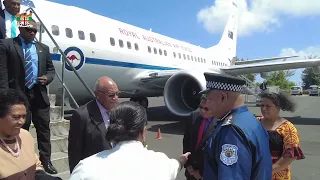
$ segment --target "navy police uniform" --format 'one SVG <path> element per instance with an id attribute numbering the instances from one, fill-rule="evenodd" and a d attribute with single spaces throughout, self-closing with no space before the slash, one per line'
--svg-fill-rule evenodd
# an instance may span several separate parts
<path id="1" fill-rule="evenodd" d="M 247 106 L 243 105 L 230 111 L 222 118 L 218 122 L 215 130 L 207 142 L 205 148 L 205 154 L 203 180 L 268 180 L 272 179 L 272 161 L 269 149 L 269 138 L 267 132 L 261 124 L 251 112 L 249 112 Z M 232 77 L 226 77 L 205 73 L 207 84 L 207 89 L 200 93 L 205 93 L 212 89 L 227 91 L 241 92 L 245 84 L 244 80 Z"/>

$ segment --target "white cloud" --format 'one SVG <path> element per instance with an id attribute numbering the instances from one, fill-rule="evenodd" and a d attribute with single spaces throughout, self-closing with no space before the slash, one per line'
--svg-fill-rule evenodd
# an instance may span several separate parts
<path id="1" fill-rule="evenodd" d="M 281 25 L 280 15 L 289 15 L 298 17 L 313 16 L 320 15 L 320 0 L 236 0 L 238 5 L 239 13 L 239 25 L 238 32 L 239 36 L 244 36 L 252 34 L 254 32 L 269 32 L 275 29 L 273 28 Z M 212 33 L 222 32 L 224 28 L 229 12 L 231 5 L 230 0 L 215 0 L 215 4 L 210 7 L 203 8 L 198 12 L 197 17 L 198 21 L 203 24 L 206 30 Z M 249 7 L 248 2 L 251 2 Z"/>
<path id="2" fill-rule="evenodd" d="M 310 55 L 319 57 L 320 59 L 320 45 L 318 46 L 310 46 L 304 49 L 300 50 L 296 50 L 292 48 L 283 48 L 280 52 L 280 56 L 293 56 L 297 55 L 300 56 L 295 59 L 299 59 L 308 58 Z"/>

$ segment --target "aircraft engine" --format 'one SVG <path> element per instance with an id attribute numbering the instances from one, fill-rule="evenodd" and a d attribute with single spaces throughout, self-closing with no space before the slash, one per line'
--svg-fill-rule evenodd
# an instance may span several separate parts
<path id="1" fill-rule="evenodd" d="M 187 116 L 193 111 L 197 109 L 200 102 L 200 97 L 198 94 L 200 91 L 205 89 L 206 85 L 205 78 L 203 72 L 182 71 L 174 75 L 169 78 L 165 85 L 164 92 L 164 100 L 166 105 L 171 112 L 176 115 L 181 116 Z"/>
<path id="2" fill-rule="evenodd" d="M 312 67 L 313 71 L 316 75 L 319 75 L 320 73 L 320 67 L 318 66 L 316 67 Z"/>

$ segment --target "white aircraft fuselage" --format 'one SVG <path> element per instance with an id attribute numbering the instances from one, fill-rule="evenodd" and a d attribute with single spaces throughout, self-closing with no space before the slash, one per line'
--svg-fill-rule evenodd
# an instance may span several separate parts
<path id="1" fill-rule="evenodd" d="M 240 69 L 231 62 L 236 55 L 237 29 L 237 5 L 233 2 L 230 7 L 230 14 L 224 31 L 218 44 L 208 48 L 204 48 L 181 41 L 147 30 L 105 17 L 98 15 L 83 9 L 42 0 L 33 0 L 34 9 L 61 49 L 87 84 L 92 90 L 97 79 L 102 76 L 109 76 L 117 83 L 122 97 L 138 98 L 138 101 L 144 100 L 148 97 L 164 96 L 166 105 L 171 112 L 180 116 L 185 116 L 197 108 L 199 101 L 198 97 L 193 95 L 205 88 L 206 84 L 203 73 L 208 72 L 230 74 L 243 74 L 255 71 L 271 71 L 270 67 L 264 68 L 260 65 L 254 68 L 252 64 L 242 65 Z M 86 102 L 93 98 L 81 83 L 72 70 L 66 65 L 64 76 L 65 83 L 78 102 Z M 41 35 L 41 42 L 49 46 L 52 59 L 57 73 L 61 76 L 62 64 L 62 56 L 46 32 L 38 32 L 37 39 Z M 60 94 L 61 84 L 57 77 L 50 85 L 49 94 Z M 279 70 L 284 68 L 283 64 L 276 64 L 274 70 Z M 37 18 L 33 15 L 34 19 L 38 22 Z"/>

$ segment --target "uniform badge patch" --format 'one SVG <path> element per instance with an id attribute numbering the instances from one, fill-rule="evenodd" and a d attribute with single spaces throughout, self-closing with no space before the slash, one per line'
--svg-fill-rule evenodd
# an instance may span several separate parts
<path id="1" fill-rule="evenodd" d="M 228 166 L 232 165 L 238 161 L 238 153 L 237 155 L 238 147 L 235 145 L 229 144 L 225 144 L 222 146 L 222 150 L 220 155 L 220 159 L 224 164 Z"/>

